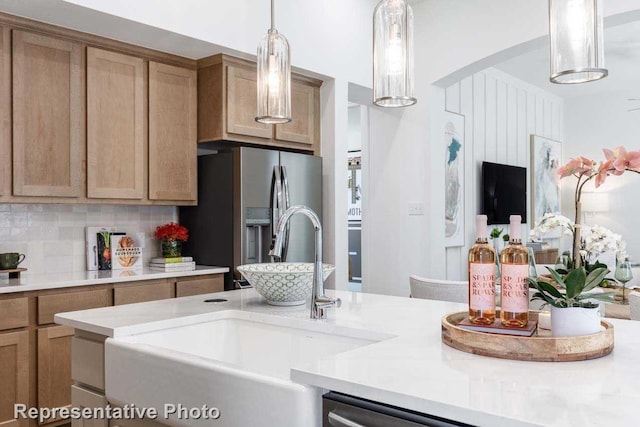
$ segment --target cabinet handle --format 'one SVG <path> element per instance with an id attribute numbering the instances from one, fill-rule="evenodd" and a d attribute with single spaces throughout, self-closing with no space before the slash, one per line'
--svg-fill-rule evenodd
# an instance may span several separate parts
<path id="1" fill-rule="evenodd" d="M 357 423 L 339 415 L 333 411 L 328 413 L 328 420 L 330 425 L 336 427 L 367 427 L 363 425 L 358 423 Z"/>

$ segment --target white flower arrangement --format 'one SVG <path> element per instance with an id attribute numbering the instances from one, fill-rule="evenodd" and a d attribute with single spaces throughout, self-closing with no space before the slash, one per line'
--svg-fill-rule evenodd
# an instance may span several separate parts
<path id="1" fill-rule="evenodd" d="M 620 257 L 626 255 L 626 243 L 620 234 L 615 233 L 604 227 L 596 225 L 590 226 L 583 224 L 581 226 L 581 235 L 580 254 L 582 258 L 590 262 L 594 262 L 602 254 L 606 252 L 612 251 Z M 534 239 L 539 239 L 541 235 L 562 227 L 564 234 L 572 236 L 574 232 L 574 223 L 568 218 L 559 214 L 546 213 L 530 232 L 530 237 Z"/>

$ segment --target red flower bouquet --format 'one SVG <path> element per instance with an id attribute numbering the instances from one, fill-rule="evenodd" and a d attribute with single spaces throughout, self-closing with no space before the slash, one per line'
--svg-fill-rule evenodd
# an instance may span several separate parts
<path id="1" fill-rule="evenodd" d="M 188 229 L 185 227 L 173 222 L 157 227 L 155 231 L 155 238 L 159 240 L 166 241 L 180 241 L 184 242 L 188 240 Z"/>

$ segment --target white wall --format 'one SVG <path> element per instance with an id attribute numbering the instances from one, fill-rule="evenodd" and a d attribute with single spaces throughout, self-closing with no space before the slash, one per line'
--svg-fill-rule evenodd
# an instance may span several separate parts
<path id="1" fill-rule="evenodd" d="M 627 112 L 631 105 L 626 99 L 635 96 L 632 89 L 623 92 L 603 94 L 569 99 L 565 101 L 566 118 L 565 123 L 565 134 L 566 138 L 563 155 L 565 161 L 572 157 L 583 156 L 599 161 L 604 159 L 603 148 L 613 149 L 621 145 L 630 150 L 640 150 L 640 112 Z M 638 186 L 640 182 L 640 175 L 626 172 L 623 176 L 610 176 L 598 190 L 609 193 L 610 211 L 586 216 L 586 223 L 591 225 L 598 224 L 622 235 L 627 242 L 629 255 L 636 261 L 640 258 L 640 230 L 637 226 L 640 209 L 640 202 Z M 562 180 L 563 188 L 562 201 L 563 213 L 570 218 L 574 218 L 573 197 L 576 180 L 570 177 Z"/>
<path id="2" fill-rule="evenodd" d="M 166 206 L 126 206 L 80 205 L 0 204 L 0 253 L 11 252 L 25 253 L 27 259 L 19 266 L 26 267 L 31 273 L 47 273 L 81 271 L 86 269 L 85 244 L 85 226 L 114 226 L 120 231 L 130 233 L 144 232 L 146 236 L 146 243 L 143 255 L 144 265 L 152 257 L 160 255 L 160 246 L 158 241 L 153 238 L 155 227 L 178 219 L 176 207 Z"/>
<path id="3" fill-rule="evenodd" d="M 469 248 L 475 239 L 475 215 L 481 212 L 481 162 L 486 161 L 530 168 L 530 135 L 534 134 L 559 141 L 563 141 L 563 102 L 561 98 L 494 68 L 490 68 L 467 78 L 448 87 L 445 96 L 445 110 L 465 115 L 465 163 L 464 226 L 465 244 L 461 247 L 451 247 L 446 249 L 446 278 L 452 280 L 461 280 L 466 278 L 466 259 Z M 531 225 L 531 203 L 530 172 L 529 168 L 527 176 L 527 209 L 528 213 L 527 224 L 523 226 L 523 241 L 527 240 L 529 229 Z M 430 176 L 433 181 L 443 183 L 445 150 L 443 148 L 439 168 L 432 170 Z M 444 200 L 444 188 L 441 184 L 438 192 L 433 195 L 434 199 Z M 443 244 L 435 239 L 431 239 L 437 244 Z M 442 215 L 441 226 L 445 223 Z"/>

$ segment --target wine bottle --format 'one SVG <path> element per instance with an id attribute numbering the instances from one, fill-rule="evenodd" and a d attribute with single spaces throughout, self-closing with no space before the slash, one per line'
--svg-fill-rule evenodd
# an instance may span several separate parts
<path id="1" fill-rule="evenodd" d="M 468 267 L 469 318 L 472 323 L 477 324 L 492 324 L 495 320 L 495 260 L 496 254 L 492 246 L 488 244 L 487 221 L 487 215 L 477 215 L 476 220 L 476 232 L 477 236 L 475 244 L 469 249 Z"/>
<path id="2" fill-rule="evenodd" d="M 529 266 L 529 254 L 527 249 L 522 245 L 521 236 L 521 215 L 511 215 L 509 232 L 510 238 L 509 245 L 502 250 L 500 257 L 502 266 L 501 271 L 501 309 L 500 316 L 501 322 L 504 326 L 517 327 L 524 327 L 528 324 L 529 306 L 529 288 L 528 284 Z"/>

